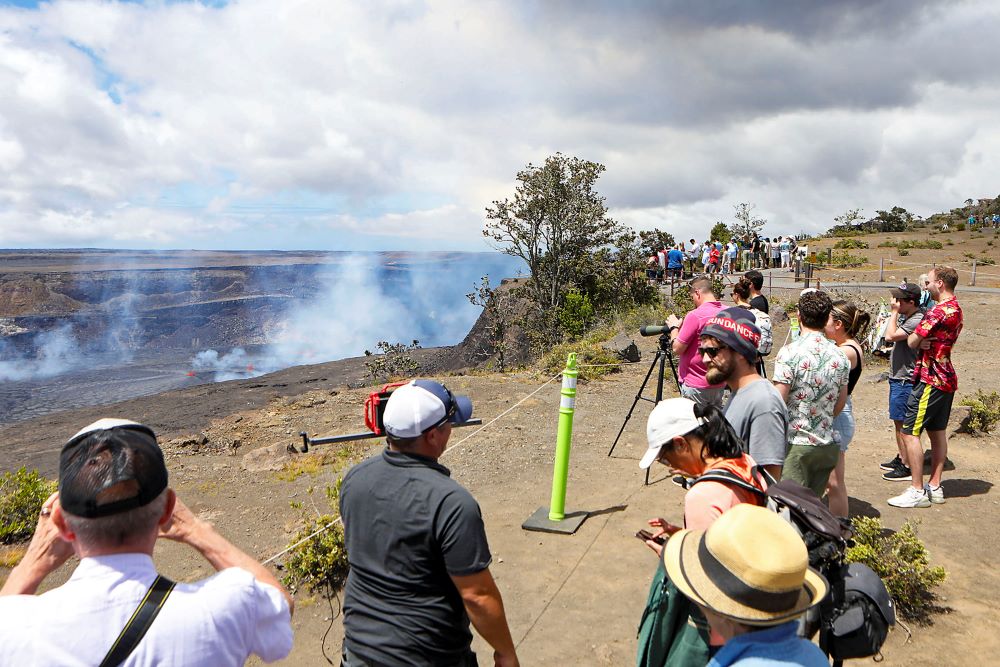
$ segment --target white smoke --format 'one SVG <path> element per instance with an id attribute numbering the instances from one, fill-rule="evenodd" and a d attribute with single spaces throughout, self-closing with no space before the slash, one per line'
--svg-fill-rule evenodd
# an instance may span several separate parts
<path id="1" fill-rule="evenodd" d="M 290 311 L 270 336 L 271 342 L 262 353 L 246 357 L 258 372 L 268 372 L 298 365 L 313 364 L 362 355 L 365 350 L 375 350 L 377 342 L 407 343 L 417 339 L 423 348 L 453 344 L 465 337 L 481 311 L 465 298 L 484 273 L 493 273 L 495 280 L 511 270 L 512 262 L 504 256 L 484 255 L 442 265 L 441 258 L 433 255 L 406 255 L 405 266 L 384 266 L 378 254 L 350 255 L 339 267 L 328 274 L 318 295 Z M 226 370 L 225 360 L 241 348 L 223 355 L 213 349 L 198 354 L 201 364 L 214 362 L 213 370 Z"/>
<path id="2" fill-rule="evenodd" d="M 70 371 L 79 366 L 82 359 L 79 347 L 69 324 L 65 324 L 60 327 L 38 335 L 35 341 L 36 350 L 33 357 L 24 357 L 16 354 L 10 344 L 0 348 L 0 381 L 15 381 L 48 378 Z"/>

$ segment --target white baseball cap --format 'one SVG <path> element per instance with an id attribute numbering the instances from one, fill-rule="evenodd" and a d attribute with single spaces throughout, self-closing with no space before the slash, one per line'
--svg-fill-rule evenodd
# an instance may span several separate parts
<path id="1" fill-rule="evenodd" d="M 657 404 L 651 413 L 647 421 L 647 434 L 648 448 L 639 465 L 641 469 L 647 469 L 656 460 L 663 445 L 669 442 L 672 438 L 689 433 L 708 421 L 694 415 L 694 409 L 695 403 L 687 398 L 679 397 L 663 400 Z"/>
<path id="2" fill-rule="evenodd" d="M 418 379 L 397 388 L 391 393 L 383 415 L 383 424 L 388 435 L 400 439 L 415 438 L 431 428 L 448 421 L 455 424 L 466 422 L 471 418 L 473 407 L 470 399 L 466 396 L 454 396 L 445 386 L 432 380 Z"/>

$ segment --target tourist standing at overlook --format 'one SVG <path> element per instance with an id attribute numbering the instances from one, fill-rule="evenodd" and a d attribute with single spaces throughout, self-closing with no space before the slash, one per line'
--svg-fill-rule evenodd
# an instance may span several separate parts
<path id="1" fill-rule="evenodd" d="M 269 662 L 286 657 L 292 648 L 291 597 L 269 570 L 222 537 L 210 524 L 195 517 L 168 486 L 168 474 L 154 432 L 142 424 L 118 419 L 102 419 L 82 429 L 62 447 L 59 464 L 59 490 L 44 503 L 35 533 L 23 559 L 11 573 L 0 594 L 0 650 L 5 665 L 99 665 L 174 665 L 213 667 L 242 665 L 252 653 Z M 188 545 L 202 556 L 218 573 L 195 583 L 175 583 L 158 575 L 151 556 L 160 537 Z M 43 580 L 75 553 L 81 560 L 67 583 L 39 595 L 33 595 Z"/>
<path id="2" fill-rule="evenodd" d="M 713 632 L 725 641 L 707 667 L 828 667 L 830 663 L 820 648 L 808 640 L 797 636 L 797 618 L 826 597 L 830 585 L 821 574 L 808 566 L 808 552 L 802 539 L 790 524 L 768 509 L 742 503 L 726 512 L 706 530 L 687 530 L 676 532 L 663 550 L 664 568 L 681 592 L 703 612 Z"/>
<path id="3" fill-rule="evenodd" d="M 662 400 L 652 411 L 647 422 L 648 448 L 640 463 L 640 468 L 648 469 L 656 460 L 694 480 L 711 471 L 725 471 L 758 492 L 725 481 L 705 479 L 692 485 L 686 493 L 684 500 L 683 528 L 704 530 L 733 508 L 744 503 L 763 504 L 766 482 L 754 471 L 755 461 L 745 451 L 737 435 L 716 406 L 698 405 L 683 397 Z M 716 650 L 724 643 L 721 635 L 709 632 L 705 618 L 696 607 L 688 606 L 686 598 L 677 595 L 676 583 L 666 579 L 661 560 L 651 586 L 639 634 L 639 665 L 662 665 L 671 648 L 688 658 L 679 664 L 705 664 L 712 650 Z M 658 621 L 671 618 L 671 614 L 661 614 L 660 604 L 681 604 L 688 621 L 675 630 L 671 645 L 664 647 L 664 627 L 654 627 Z M 655 539 L 669 536 L 682 528 L 658 516 L 648 522 L 654 533 L 646 543 L 659 556 L 663 548 Z"/>
<path id="4" fill-rule="evenodd" d="M 862 373 L 863 361 L 863 351 L 857 339 L 861 338 L 870 323 L 870 315 L 852 303 L 844 300 L 833 301 L 832 311 L 825 330 L 827 337 L 834 342 L 847 358 L 850 365 L 847 392 L 848 396 L 843 408 L 833 421 L 834 439 L 840 451 L 835 470 L 831 475 L 827 486 L 829 509 L 834 515 L 847 518 L 849 511 L 845 477 L 846 454 L 855 431 L 855 420 L 853 414 L 851 395 Z"/>
<path id="5" fill-rule="evenodd" d="M 711 278 L 702 275 L 691 282 L 691 297 L 696 307 L 681 320 L 673 313 L 666 320 L 673 351 L 679 358 L 678 377 L 681 383 L 680 391 L 683 396 L 702 404 L 711 403 L 720 405 L 724 385 L 711 383 L 706 380 L 706 368 L 697 352 L 698 340 L 707 321 L 723 308 L 718 296 L 715 292 Z"/>
<path id="6" fill-rule="evenodd" d="M 781 349 L 776 357 L 773 382 L 787 404 L 789 417 L 788 444 L 782 477 L 795 480 L 821 497 L 826 489 L 830 474 L 835 469 L 839 456 L 839 448 L 833 438 L 833 419 L 842 410 L 847 399 L 849 364 L 844 354 L 824 333 L 832 308 L 832 302 L 825 292 L 814 291 L 801 295 L 798 304 L 798 316 L 801 334 Z"/>
<path id="7" fill-rule="evenodd" d="M 493 649 L 496 667 L 519 665 L 506 619 L 502 598 L 489 569 L 491 556 L 479 505 L 467 490 L 451 478 L 449 469 L 438 463 L 450 439 L 453 424 L 467 421 L 472 416 L 472 403 L 466 396 L 455 396 L 444 386 L 431 380 L 415 380 L 392 391 L 383 416 L 388 448 L 350 469 L 344 477 L 339 501 L 350 570 L 344 592 L 344 645 L 342 667 L 369 667 L 375 665 L 415 665 L 465 667 L 477 665 L 471 646 L 470 622 Z"/>
<path id="8" fill-rule="evenodd" d="M 905 461 L 911 471 L 911 484 L 904 493 L 888 500 L 889 505 L 904 508 L 925 507 L 946 502 L 941 483 L 948 445 L 946 431 L 953 399 L 958 386 L 957 375 L 951 359 L 951 352 L 963 327 L 963 312 L 954 293 L 958 280 L 958 275 L 954 268 L 938 265 L 928 272 L 929 289 L 936 304 L 907 338 L 910 348 L 919 350 L 914 373 L 914 386 L 909 398 L 902 433 L 907 456 Z M 919 437 L 926 429 L 931 443 L 931 474 L 927 485 L 923 485 L 923 452 Z"/>
<path id="9" fill-rule="evenodd" d="M 743 444 L 743 450 L 776 479 L 780 479 L 785 455 L 787 431 L 787 410 L 781 396 L 772 384 L 758 374 L 756 367 L 761 334 L 757 326 L 747 318 L 753 316 L 739 307 L 724 310 L 708 321 L 699 340 L 699 351 L 707 368 L 707 381 L 715 383 L 724 382 L 730 390 L 730 397 L 724 408 L 724 414 Z"/>
<path id="10" fill-rule="evenodd" d="M 921 298 L 921 289 L 917 284 L 904 283 L 891 290 L 893 300 L 884 338 L 887 343 L 891 343 L 889 389 L 889 418 L 893 421 L 897 451 L 897 455 L 879 466 L 885 471 L 882 478 L 891 481 L 911 481 L 911 476 L 902 431 L 904 421 L 906 417 L 907 404 L 913 387 L 913 378 L 917 352 L 909 346 L 908 339 L 922 320 L 925 312 L 918 304 Z"/>

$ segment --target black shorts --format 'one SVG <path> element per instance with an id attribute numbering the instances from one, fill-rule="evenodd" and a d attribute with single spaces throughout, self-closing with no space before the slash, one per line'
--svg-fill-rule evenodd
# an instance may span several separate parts
<path id="1" fill-rule="evenodd" d="M 947 428 L 954 396 L 954 392 L 945 392 L 924 383 L 919 382 L 914 385 L 907 403 L 906 415 L 903 426 L 902 432 L 909 435 L 918 436 L 924 431 L 941 431 Z"/>

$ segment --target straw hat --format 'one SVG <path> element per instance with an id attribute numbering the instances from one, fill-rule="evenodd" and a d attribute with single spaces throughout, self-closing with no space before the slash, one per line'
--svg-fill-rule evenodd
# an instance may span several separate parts
<path id="1" fill-rule="evenodd" d="M 670 578 L 682 593 L 698 604 L 742 624 L 758 626 L 776 625 L 795 618 L 823 600 L 829 590 L 826 578 L 808 566 L 808 555 L 804 542 L 791 525 L 766 508 L 747 504 L 740 504 L 725 512 L 705 531 L 681 530 L 672 537 L 663 551 L 664 565 Z"/>

